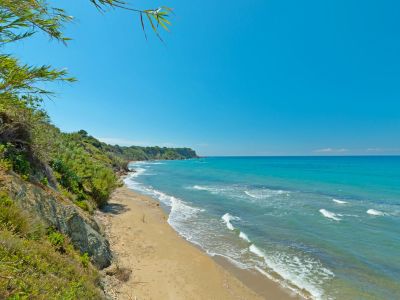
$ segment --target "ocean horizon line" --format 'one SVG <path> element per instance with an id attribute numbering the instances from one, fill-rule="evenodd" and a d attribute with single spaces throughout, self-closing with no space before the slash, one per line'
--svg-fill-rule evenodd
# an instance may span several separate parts
<path id="1" fill-rule="evenodd" d="M 288 158 L 292 157 L 294 158 L 303 157 L 301 158 L 307 157 L 314 158 L 319 157 L 324 158 L 333 157 L 331 158 L 339 157 L 341 158 L 346 157 L 400 157 L 400 154 L 367 154 L 355 154 L 353 155 L 199 155 L 198 158 L 262 158 L 266 157 L 277 158 L 281 157 L 284 158 Z"/>

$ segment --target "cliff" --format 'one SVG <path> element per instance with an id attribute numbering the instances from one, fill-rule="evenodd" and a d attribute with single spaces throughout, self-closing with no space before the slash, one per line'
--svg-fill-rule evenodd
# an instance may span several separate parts
<path id="1" fill-rule="evenodd" d="M 82 253 L 88 253 L 93 264 L 100 269 L 110 265 L 112 257 L 108 242 L 104 236 L 97 222 L 87 213 L 75 205 L 72 201 L 47 187 L 32 184 L 21 179 L 16 175 L 11 172 L 8 174 L 0 173 L 0 184 L 3 190 L 6 190 L 10 196 L 20 207 L 36 216 L 46 224 L 46 226 L 51 227 L 68 236 L 73 246 Z"/>

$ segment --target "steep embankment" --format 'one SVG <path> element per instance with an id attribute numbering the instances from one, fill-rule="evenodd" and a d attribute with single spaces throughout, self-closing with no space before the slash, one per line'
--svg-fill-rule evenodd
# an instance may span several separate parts
<path id="1" fill-rule="evenodd" d="M 94 265 L 99 268 L 103 268 L 109 266 L 112 258 L 108 242 L 101 232 L 99 226 L 93 218 L 78 207 L 69 199 L 47 187 L 33 184 L 20 179 L 17 175 L 1 173 L 0 182 L 3 191 L 7 191 L 8 195 L 23 209 L 37 216 L 47 227 L 51 227 L 70 238 L 72 245 L 82 253 L 88 253 Z"/>
<path id="2" fill-rule="evenodd" d="M 99 266 L 109 263 L 110 255 L 107 241 L 96 229 L 95 223 L 88 219 L 65 199 L 61 199 L 51 192 L 23 181 L 16 174 L 6 174 L 0 171 L 0 299 L 103 299 L 104 295 L 99 285 L 99 274 L 89 261 L 88 251 L 93 253 L 93 262 Z M 82 252 L 74 250 L 74 248 L 82 250 Z"/>

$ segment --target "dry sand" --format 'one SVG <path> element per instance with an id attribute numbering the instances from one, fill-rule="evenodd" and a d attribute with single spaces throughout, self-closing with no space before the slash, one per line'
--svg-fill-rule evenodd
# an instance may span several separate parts
<path id="1" fill-rule="evenodd" d="M 106 290 L 117 299 L 134 299 L 138 300 L 151 299 L 242 299 L 293 299 L 288 293 L 284 291 L 273 282 L 250 272 L 242 274 L 232 266 L 223 261 L 216 261 L 178 235 L 167 222 L 167 216 L 156 201 L 148 197 L 136 193 L 123 186 L 114 192 L 105 211 L 97 213 L 97 217 L 103 225 L 115 257 L 115 264 L 104 272 L 114 276 L 105 276 Z M 241 282 L 236 276 L 242 277 Z"/>

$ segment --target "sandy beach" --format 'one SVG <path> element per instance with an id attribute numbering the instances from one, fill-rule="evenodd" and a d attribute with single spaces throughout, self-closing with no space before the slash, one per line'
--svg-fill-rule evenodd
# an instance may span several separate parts
<path id="1" fill-rule="evenodd" d="M 97 214 L 97 218 L 103 225 L 110 242 L 115 258 L 115 264 L 103 272 L 112 276 L 106 276 L 106 290 L 117 299 L 250 299 L 294 299 L 291 295 L 273 282 L 255 273 L 239 270 L 232 265 L 221 259 L 213 259 L 178 235 L 168 223 L 166 214 L 161 208 L 157 202 L 149 197 L 138 194 L 125 187 L 121 187 L 114 192 L 106 208 Z"/>

